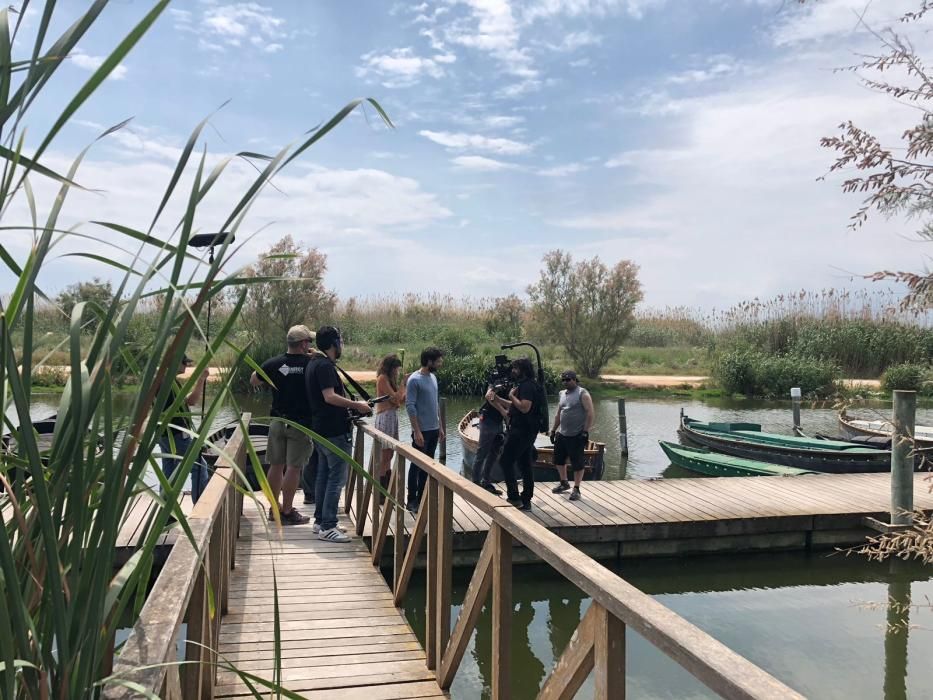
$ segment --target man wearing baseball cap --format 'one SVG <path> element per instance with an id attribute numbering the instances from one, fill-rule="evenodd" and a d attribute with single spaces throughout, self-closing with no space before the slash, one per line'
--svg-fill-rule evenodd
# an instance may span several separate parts
<path id="1" fill-rule="evenodd" d="M 592 399 L 588 391 L 578 385 L 577 376 L 573 370 L 566 370 L 561 375 L 561 381 L 564 389 L 560 391 L 558 406 L 550 436 L 554 446 L 554 464 L 558 469 L 560 477 L 560 484 L 551 490 L 555 493 L 563 493 L 570 490 L 566 465 L 569 459 L 574 475 L 574 486 L 570 496 L 571 502 L 581 499 L 580 486 L 584 471 L 584 452 L 589 441 L 589 431 L 592 426 L 595 414 Z"/>
<path id="2" fill-rule="evenodd" d="M 305 389 L 305 371 L 312 358 L 309 353 L 314 335 L 305 325 L 296 325 L 289 329 L 286 337 L 287 349 L 285 353 L 268 359 L 260 367 L 272 382 L 273 398 L 270 414 L 273 418 L 270 427 L 266 454 L 270 465 L 268 475 L 269 485 L 276 503 L 281 492 L 282 502 L 279 508 L 283 525 L 297 525 L 309 522 L 310 518 L 301 514 L 292 506 L 302 470 L 312 454 L 313 445 L 309 437 L 298 429 L 274 418 L 283 418 L 306 427 L 311 428 L 311 410 Z M 269 383 L 253 371 L 250 381 L 253 386 L 260 387 Z M 269 520 L 275 519 L 273 509 L 270 503 Z"/>

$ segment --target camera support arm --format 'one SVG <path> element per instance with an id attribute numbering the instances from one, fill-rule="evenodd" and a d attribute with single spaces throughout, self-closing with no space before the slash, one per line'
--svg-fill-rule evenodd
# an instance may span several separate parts
<path id="1" fill-rule="evenodd" d="M 527 346 L 533 349 L 536 356 L 537 364 L 537 379 L 540 385 L 544 388 L 545 382 L 543 368 L 539 351 L 535 345 L 526 341 L 520 341 L 522 342 L 509 343 L 503 344 L 499 347 L 503 350 L 510 349 L 521 346 Z"/>

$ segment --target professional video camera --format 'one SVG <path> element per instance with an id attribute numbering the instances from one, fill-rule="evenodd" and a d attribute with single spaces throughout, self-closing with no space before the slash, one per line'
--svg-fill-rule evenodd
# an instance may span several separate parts
<path id="1" fill-rule="evenodd" d="M 495 358 L 495 363 L 493 367 L 487 374 L 487 381 L 497 395 L 503 398 L 507 397 L 514 384 L 511 374 L 511 361 L 506 355 L 497 355 Z"/>
<path id="2" fill-rule="evenodd" d="M 389 394 L 374 398 L 365 398 L 366 403 L 372 408 L 377 404 L 385 401 L 389 399 Z M 364 417 L 364 415 L 354 409 L 347 409 L 351 420 L 359 419 Z"/>

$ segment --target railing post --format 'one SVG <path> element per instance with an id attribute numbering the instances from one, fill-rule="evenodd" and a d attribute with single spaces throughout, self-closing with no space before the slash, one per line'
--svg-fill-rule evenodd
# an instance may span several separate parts
<path id="1" fill-rule="evenodd" d="M 595 700 L 625 700 L 625 624 L 600 605 L 593 603 L 597 608 L 594 649 Z"/>
<path id="2" fill-rule="evenodd" d="M 369 485 L 372 492 L 371 509 L 372 531 L 371 529 L 373 539 L 379 530 L 380 516 L 380 493 L 374 484 L 379 483 L 378 473 L 381 456 L 381 443 L 374 437 L 369 462 L 369 474 L 372 480 Z"/>
<path id="3" fill-rule="evenodd" d="M 393 561 L 393 591 L 397 591 L 401 576 L 405 553 L 404 523 L 405 509 L 405 458 L 397 453 L 394 466 L 395 472 L 395 489 L 394 496 L 397 502 L 394 510 Z"/>
<path id="4" fill-rule="evenodd" d="M 627 422 L 625 400 L 624 398 L 619 398 L 617 402 L 618 416 L 620 439 L 621 456 L 627 456 L 629 452 L 628 448 L 627 429 Z"/>
<path id="5" fill-rule="evenodd" d="M 914 458 L 913 454 L 916 411 L 916 391 L 894 390 L 891 471 L 891 525 L 913 525 L 913 485 L 914 479 L 913 468 Z"/>
<path id="6" fill-rule="evenodd" d="M 186 616 L 187 626 L 186 642 L 197 642 L 196 644 L 186 643 L 185 658 L 189 663 L 182 668 L 181 675 L 182 695 L 186 698 L 201 698 L 202 665 L 204 661 L 204 644 L 210 622 L 206 586 L 206 573 L 202 567 L 198 572 Z"/>
<path id="7" fill-rule="evenodd" d="M 438 517 L 436 521 L 438 526 L 438 561 L 437 590 L 436 659 L 438 664 L 443 657 L 450 637 L 451 621 L 452 556 L 453 504 L 453 492 L 445 486 L 439 485 Z"/>
<path id="8" fill-rule="evenodd" d="M 428 553 L 427 567 L 426 626 L 425 639 L 427 668 L 432 670 L 436 668 L 437 660 L 437 622 L 438 608 L 437 593 L 439 536 L 438 521 L 438 482 L 429 474 L 427 482 L 427 493 L 422 495 L 428 499 L 427 507 Z"/>
<path id="9" fill-rule="evenodd" d="M 493 700 L 507 700 L 511 695 L 510 679 L 511 657 L 511 629 L 513 608 L 512 603 L 512 536 L 493 521 L 488 537 L 494 537 L 492 565 L 493 594 L 492 599 L 492 656 L 491 663 L 493 671 L 491 692 Z"/>

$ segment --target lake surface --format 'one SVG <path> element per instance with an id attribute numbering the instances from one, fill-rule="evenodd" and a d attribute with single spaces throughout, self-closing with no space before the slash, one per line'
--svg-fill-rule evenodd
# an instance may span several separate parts
<path id="1" fill-rule="evenodd" d="M 674 559 L 626 560 L 615 567 L 625 579 L 805 695 L 815 698 L 933 698 L 933 609 L 933 570 L 915 565 L 880 564 L 838 554 L 775 553 L 757 555 L 685 557 Z M 592 438 L 607 443 L 605 479 L 646 479 L 691 476 L 669 465 L 656 441 L 675 440 L 680 408 L 696 419 L 757 422 L 767 431 L 791 434 L 791 402 L 673 399 L 627 399 L 629 458 L 621 458 L 616 401 L 599 400 Z M 515 567 L 511 698 L 534 698 L 546 672 L 564 648 L 591 601 L 544 565 Z M 716 696 L 635 633 L 627 633 L 627 686 L 629 698 L 704 698 Z M 488 697 L 492 670 L 489 615 L 484 612 L 451 691 L 454 698 Z M 456 398 L 447 403 L 448 467 L 461 471 L 461 447 L 457 432 L 458 420 L 479 402 Z M 804 405 L 801 422 L 805 431 L 837 434 L 836 411 L 830 404 Z M 421 637 L 424 629 L 424 578 L 416 573 L 405 604 L 408 618 Z M 909 611 L 909 630 L 893 633 L 886 628 L 888 598 L 921 606 Z M 268 415 L 268 395 L 240 397 L 237 407 L 257 417 Z M 59 395 L 35 395 L 33 417 L 56 412 Z M 890 404 L 875 402 L 849 411 L 873 417 L 890 417 Z M 460 606 L 472 570 L 455 571 L 453 600 Z M 933 425 L 933 408 L 918 409 L 917 423 Z M 229 406 L 216 422 L 223 425 L 236 415 L 237 406 Z M 593 697 L 590 680 L 577 697 Z M 401 436 L 408 435 L 407 418 L 401 413 Z"/>

